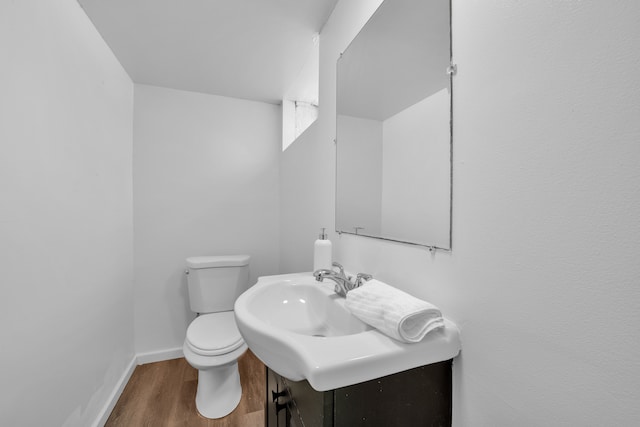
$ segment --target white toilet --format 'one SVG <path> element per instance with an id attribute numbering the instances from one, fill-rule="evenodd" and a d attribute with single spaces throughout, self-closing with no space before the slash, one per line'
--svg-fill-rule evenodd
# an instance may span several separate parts
<path id="1" fill-rule="evenodd" d="M 198 370 L 198 381 L 196 399 L 196 407 L 200 414 L 207 418 L 221 418 L 232 412 L 239 403 L 242 393 L 237 360 L 248 348 L 237 328 L 233 310 L 235 301 L 249 286 L 249 255 L 233 255 L 231 256 L 213 256 L 193 257 L 186 259 L 188 289 L 191 310 L 199 314 L 188 327 L 183 348 L 184 355 L 189 364 Z"/>

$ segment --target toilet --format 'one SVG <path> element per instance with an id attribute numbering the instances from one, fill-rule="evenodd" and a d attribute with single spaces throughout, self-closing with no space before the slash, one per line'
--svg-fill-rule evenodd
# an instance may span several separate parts
<path id="1" fill-rule="evenodd" d="M 242 393 L 237 360 L 248 348 L 237 328 L 233 310 L 235 301 L 249 286 L 249 265 L 250 257 L 246 255 L 232 255 L 228 256 L 211 256 L 191 257 L 186 260 L 188 291 L 191 310 L 199 314 L 188 327 L 183 348 L 185 358 L 189 364 L 198 370 L 198 381 L 196 397 L 196 408 L 201 415 L 207 418 L 221 418 L 232 412 L 239 403 Z"/>

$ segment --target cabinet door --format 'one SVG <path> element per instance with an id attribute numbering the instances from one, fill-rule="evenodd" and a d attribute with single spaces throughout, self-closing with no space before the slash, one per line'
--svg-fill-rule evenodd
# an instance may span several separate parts
<path id="1" fill-rule="evenodd" d="M 286 379 L 283 379 L 291 395 L 292 405 L 291 407 L 292 419 L 301 419 L 300 426 L 309 427 L 333 427 L 333 390 L 323 392 L 315 391 L 307 381 L 294 382 Z"/>
<path id="2" fill-rule="evenodd" d="M 451 426 L 452 401 L 451 396 L 451 360 L 421 367 L 373 380 L 335 390 L 334 427 L 340 427 L 441 426 Z"/>
<path id="3" fill-rule="evenodd" d="M 267 379 L 266 402 L 266 409 L 267 413 L 266 417 L 267 427 L 291 427 L 291 413 L 289 409 L 290 401 L 290 395 L 286 386 L 280 377 L 267 368 L 266 371 Z"/>

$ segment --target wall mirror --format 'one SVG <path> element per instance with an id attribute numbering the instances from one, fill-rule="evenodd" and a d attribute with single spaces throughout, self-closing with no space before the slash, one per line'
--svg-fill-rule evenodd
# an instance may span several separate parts
<path id="1" fill-rule="evenodd" d="M 448 71 L 451 61 L 450 0 L 385 0 L 337 61 L 336 198 L 336 231 L 444 249 L 451 249 L 451 76 Z"/>

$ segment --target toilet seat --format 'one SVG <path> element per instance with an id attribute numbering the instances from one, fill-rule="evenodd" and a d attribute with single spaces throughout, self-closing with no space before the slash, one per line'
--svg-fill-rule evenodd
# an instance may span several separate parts
<path id="1" fill-rule="evenodd" d="M 197 317 L 189 326 L 187 330 L 185 343 L 194 353 L 205 356 L 218 356 L 230 353 L 242 346 L 244 341 L 237 327 L 235 320 L 234 313 L 231 311 L 227 312 L 222 312 L 206 314 Z"/>

